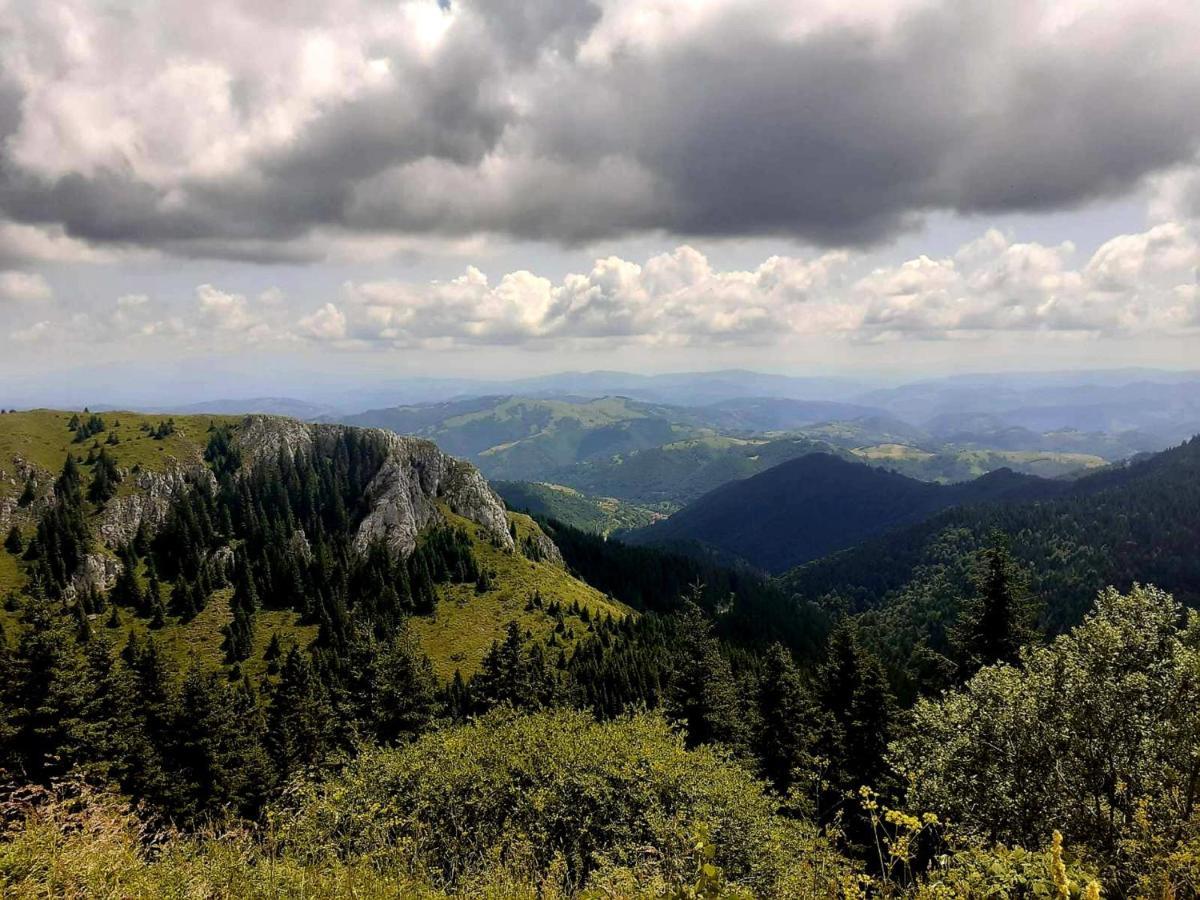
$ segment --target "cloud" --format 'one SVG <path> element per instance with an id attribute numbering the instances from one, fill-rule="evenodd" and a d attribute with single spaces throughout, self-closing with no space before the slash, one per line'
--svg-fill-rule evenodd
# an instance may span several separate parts
<path id="1" fill-rule="evenodd" d="M 332 303 L 326 303 L 323 307 L 312 314 L 301 319 L 298 324 L 301 332 L 310 337 L 320 340 L 340 340 L 346 338 L 346 316 Z"/>
<path id="2" fill-rule="evenodd" d="M 49 339 L 53 332 L 54 324 L 47 320 L 43 320 L 35 323 L 26 328 L 13 330 L 10 334 L 10 340 L 17 343 L 37 343 Z"/>
<path id="3" fill-rule="evenodd" d="M 14 270 L 0 271 L 0 301 L 37 302 L 50 300 L 53 296 L 53 292 L 46 280 L 40 274 Z"/>
<path id="4" fill-rule="evenodd" d="M 571 243 L 651 231 L 687 236 L 782 235 L 824 245 L 855 246 L 891 237 L 936 209 L 966 214 L 1063 209 L 1125 194 L 1156 178 L 1175 212 L 1196 206 L 1192 171 L 1200 141 L 1200 6 L 1188 3 L 1024 0 L 1005 5 L 972 0 L 891 0 L 859 5 L 752 0 L 679 3 L 638 0 L 464 0 L 443 7 L 427 0 L 336 0 L 319 5 L 236 2 L 107 5 L 78 0 L 49 0 L 36 4 L 8 3 L 0 49 L 0 249 L 14 260 L 142 251 L 249 260 L 306 260 L 417 237 L 453 240 L 480 234 Z"/>
<path id="5" fill-rule="evenodd" d="M 247 332 L 261 323 L 249 312 L 245 295 L 223 292 L 209 284 L 202 284 L 196 288 L 195 292 L 202 322 L 222 332 Z"/>
<path id="6" fill-rule="evenodd" d="M 567 275 L 557 283 L 529 271 L 510 272 L 494 282 L 474 266 L 454 280 L 421 285 L 395 281 L 347 282 L 339 298 L 298 321 L 299 336 L 317 342 L 383 348 L 488 345 L 535 346 L 576 342 L 615 346 L 626 344 L 693 346 L 782 344 L 801 335 L 823 335 L 861 343 L 897 339 L 975 339 L 992 334 L 1029 332 L 1090 336 L 1174 332 L 1195 326 L 1197 241 L 1193 232 L 1179 224 L 1165 224 L 1142 233 L 1116 236 L 1080 264 L 1073 244 L 1016 243 L 994 229 L 947 258 L 920 257 L 864 271 L 867 255 L 834 251 L 805 258 L 773 256 L 752 270 L 717 270 L 702 253 L 687 244 L 641 264 L 614 256 L 597 259 L 588 272 Z"/>

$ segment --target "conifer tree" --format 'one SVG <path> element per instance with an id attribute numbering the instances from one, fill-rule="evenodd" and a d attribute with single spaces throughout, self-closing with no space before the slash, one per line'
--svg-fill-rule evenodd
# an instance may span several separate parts
<path id="1" fill-rule="evenodd" d="M 689 742 L 692 746 L 718 741 L 736 749 L 744 749 L 748 738 L 735 680 L 728 660 L 721 651 L 720 643 L 713 634 L 712 623 L 693 599 L 685 599 L 682 611 L 676 616 L 678 633 L 672 656 L 670 682 L 667 698 L 667 712 L 685 724 Z"/>
<path id="2" fill-rule="evenodd" d="M 284 777 L 302 767 L 318 763 L 331 748 L 333 743 L 332 710 L 325 691 L 314 671 L 311 662 L 293 645 L 285 658 L 279 681 L 274 690 L 267 714 L 267 744 L 278 770 Z"/>
<path id="3" fill-rule="evenodd" d="M 760 678 L 757 699 L 759 729 L 755 743 L 765 775 L 784 793 L 800 778 L 816 776 L 820 772 L 818 743 L 820 736 L 827 728 L 822 712 L 806 687 L 791 655 L 782 645 L 776 643 L 768 649 Z"/>
<path id="4" fill-rule="evenodd" d="M 109 599 L 112 603 L 121 605 L 135 610 L 140 614 L 146 614 L 145 597 L 135 572 L 132 554 L 126 554 L 116 581 L 110 593 Z"/>
<path id="5" fill-rule="evenodd" d="M 829 780 L 837 791 L 848 792 L 877 783 L 881 771 L 893 713 L 893 701 L 885 673 L 877 658 L 862 646 L 855 624 L 845 620 L 834 631 L 830 638 L 826 659 L 815 680 L 821 705 L 829 717 L 829 729 L 822 739 L 822 748 L 831 765 Z"/>
<path id="6" fill-rule="evenodd" d="M 974 579 L 977 596 L 967 605 L 960 621 L 951 633 L 951 642 L 963 676 L 968 677 L 983 666 L 998 662 L 1016 663 L 1021 646 L 1035 638 L 1034 617 L 1025 581 L 1009 549 L 1006 536 L 999 532 L 993 532 L 980 556 L 979 566 Z"/>

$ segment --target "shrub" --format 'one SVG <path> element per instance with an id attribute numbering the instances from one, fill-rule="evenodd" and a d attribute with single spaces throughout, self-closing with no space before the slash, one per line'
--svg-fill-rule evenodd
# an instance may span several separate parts
<path id="1" fill-rule="evenodd" d="M 705 748 L 689 751 L 662 718 L 645 713 L 601 723 L 584 713 L 561 710 L 522 716 L 499 710 L 465 726 L 434 732 L 403 748 L 366 751 L 340 776 L 322 784 L 302 785 L 293 796 L 280 835 L 289 852 L 309 860 L 370 858 L 387 871 L 429 871 L 439 885 L 454 890 L 492 868 L 518 865 L 542 879 L 557 871 L 570 889 L 629 881 L 679 886 L 693 884 L 700 864 L 697 833 L 704 833 L 715 849 L 712 862 L 725 883 L 758 896 L 829 897 L 849 867 L 810 826 L 782 818 L 760 782 L 718 752 Z"/>
<path id="2" fill-rule="evenodd" d="M 1147 841 L 1167 841 L 1156 853 L 1167 852 L 1196 818 L 1200 773 L 1200 656 L 1195 649 L 1200 628 L 1194 617 L 1186 630 L 1180 627 L 1180 608 L 1168 594 L 1151 587 L 1136 587 L 1126 596 L 1110 588 L 1100 594 L 1095 610 L 1081 625 L 1046 647 L 1026 648 L 1018 666 L 985 667 L 963 689 L 936 700 L 921 700 L 913 711 L 908 736 L 892 745 L 892 763 L 908 785 L 907 805 L 949 818 L 963 835 L 986 842 L 1042 847 L 1056 829 L 1090 858 L 1105 865 L 1104 882 L 1124 890 L 1144 868 Z"/>

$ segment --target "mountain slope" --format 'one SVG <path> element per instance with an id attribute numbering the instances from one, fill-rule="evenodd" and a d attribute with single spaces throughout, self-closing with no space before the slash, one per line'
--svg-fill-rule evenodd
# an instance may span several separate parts
<path id="1" fill-rule="evenodd" d="M 549 519 L 553 519 L 584 531 L 606 536 L 615 531 L 643 527 L 663 517 L 661 513 L 621 501 L 615 498 L 590 496 L 563 485 L 549 483 L 496 481 L 491 484 L 510 509 Z"/>
<path id="2" fill-rule="evenodd" d="M 994 528 L 1008 534 L 1014 553 L 1031 577 L 1033 592 L 1049 604 L 1043 616 L 1050 628 L 1062 628 L 1077 622 L 1101 587 L 1110 584 L 1126 589 L 1134 580 L 1159 585 L 1190 605 L 1200 605 L 1200 462 L 1200 437 L 1143 460 L 1109 468 L 1061 486 L 1058 495 L 947 510 L 923 523 L 889 533 L 841 553 L 802 566 L 785 574 L 780 581 L 793 595 L 814 599 L 834 593 L 856 611 L 883 606 L 921 576 L 924 568 L 941 562 L 952 545 L 952 555 L 967 553 L 983 545 Z"/>
<path id="3" fill-rule="evenodd" d="M 814 453 L 784 463 L 752 477 L 727 484 L 707 494 L 664 521 L 629 535 L 633 542 L 666 545 L 696 544 L 745 561 L 775 573 L 852 545 L 883 531 L 922 520 L 949 506 L 1059 490 L 1054 484 L 1001 469 L 973 481 L 939 486 L 822 453 Z"/>
<path id="4" fill-rule="evenodd" d="M 477 470 L 426 441 L 394 434 L 264 416 L 157 418 L 121 412 L 78 416 L 88 434 L 77 442 L 71 413 L 39 412 L 0 415 L 0 530 L 12 540 L 0 553 L 0 572 L 6 592 L 35 587 L 73 611 L 88 628 L 105 628 L 115 642 L 152 636 L 172 657 L 213 667 L 234 662 L 256 678 L 268 670 L 263 656 L 274 634 L 284 644 L 338 646 L 358 626 L 390 627 L 407 617 L 439 675 L 470 674 L 512 618 L 551 646 L 567 647 L 586 633 L 585 617 L 626 615 L 627 609 L 567 574 L 553 544 L 528 517 L 510 515 Z M 92 487 L 110 462 L 118 485 L 108 497 L 94 497 Z M 75 488 L 63 487 L 68 456 L 75 460 Z M 20 631 L 20 616 L 4 612 L 7 627 Z M 87 461 L 101 450 L 108 461 Z M 542 602 L 525 608 L 534 592 Z"/>

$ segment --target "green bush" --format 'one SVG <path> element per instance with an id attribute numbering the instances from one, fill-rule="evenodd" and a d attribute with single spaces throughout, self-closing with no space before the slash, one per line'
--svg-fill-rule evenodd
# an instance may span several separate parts
<path id="1" fill-rule="evenodd" d="M 849 867 L 808 825 L 782 818 L 760 782 L 718 752 L 705 748 L 689 751 L 661 717 L 643 714 L 601 723 L 581 712 L 559 710 L 524 716 L 501 710 L 467 725 L 433 733 L 404 748 L 365 751 L 339 778 L 299 787 L 288 808 L 274 812 L 288 853 L 317 862 L 328 859 L 369 859 L 383 871 L 429 871 L 438 885 L 453 889 L 495 867 L 524 866 L 541 879 L 556 871 L 571 891 L 594 883 L 693 884 L 704 863 L 698 845 L 715 847 L 708 864 L 721 871 L 722 884 L 751 891 L 754 896 L 829 897 Z"/>
<path id="2" fill-rule="evenodd" d="M 1107 588 L 1084 623 L 1048 646 L 1025 649 L 1019 667 L 995 666 L 984 668 L 962 689 L 935 700 L 921 700 L 913 711 L 908 734 L 892 746 L 892 763 L 908 786 L 907 805 L 949 819 L 962 837 L 1029 847 L 1045 845 L 1055 829 L 1102 869 L 1104 885 L 1124 890 L 1150 865 L 1147 857 L 1173 853 L 1175 844 L 1195 826 L 1200 776 L 1200 655 L 1195 648 L 1200 626 L 1181 627 L 1181 611 L 1170 595 L 1154 588 L 1136 586 L 1127 596 Z"/>

